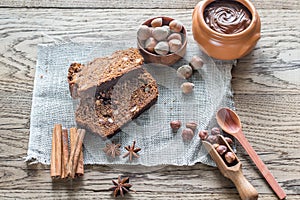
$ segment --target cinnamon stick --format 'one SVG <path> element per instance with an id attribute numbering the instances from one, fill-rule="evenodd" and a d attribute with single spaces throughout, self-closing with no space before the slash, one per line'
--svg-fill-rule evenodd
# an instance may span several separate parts
<path id="1" fill-rule="evenodd" d="M 76 137 L 77 135 L 77 128 L 73 127 L 71 128 L 70 129 L 70 157 L 68 162 L 68 166 L 67 175 L 70 176 L 72 172 L 73 160 L 75 152 Z"/>
<path id="2" fill-rule="evenodd" d="M 68 131 L 67 129 L 63 129 L 62 132 L 62 173 L 61 178 L 66 178 L 67 176 L 67 166 L 69 158 L 68 140 Z"/>
<path id="3" fill-rule="evenodd" d="M 75 177 L 75 175 L 83 175 L 83 156 L 81 161 L 80 159 L 80 155 L 84 156 L 83 155 L 82 152 L 82 148 L 83 140 L 85 136 L 86 131 L 83 129 L 78 129 L 77 134 L 76 143 L 76 147 L 74 158 L 73 166 L 73 170 L 71 176 L 71 177 Z M 77 173 L 78 172 L 80 173 Z"/>
<path id="4" fill-rule="evenodd" d="M 76 142 L 77 130 L 77 128 L 73 127 L 71 128 L 70 129 L 70 152 L 74 151 Z"/>
<path id="5" fill-rule="evenodd" d="M 51 159 L 50 174 L 52 178 L 57 179 L 55 178 L 60 178 L 62 173 L 62 168 L 61 163 L 62 159 L 61 155 L 62 149 L 62 125 L 60 124 L 55 124 L 54 126 L 52 138 L 52 144 Z"/>
<path id="6" fill-rule="evenodd" d="M 82 148 L 81 148 L 78 162 L 75 174 L 77 176 L 82 176 L 84 174 L 84 170 L 83 155 Z M 75 149 L 76 143 L 76 138 L 78 134 L 77 129 L 75 128 L 71 128 L 70 131 L 70 140 L 71 152 Z"/>
<path id="7" fill-rule="evenodd" d="M 75 174 L 76 176 L 80 176 L 79 177 L 84 175 L 84 166 L 83 155 L 82 146 L 81 146 L 79 158 L 78 163 Z"/>
<path id="8" fill-rule="evenodd" d="M 71 149 L 70 158 L 68 164 L 68 176 L 71 176 L 69 177 L 74 178 L 77 171 L 78 166 L 79 164 L 79 174 L 82 175 L 83 175 L 83 159 L 82 157 L 82 162 L 80 161 L 79 163 L 80 157 L 80 156 L 82 153 L 82 147 L 83 139 L 85 135 L 85 130 L 83 129 L 78 129 L 78 132 L 76 128 L 71 128 L 70 131 L 70 143 Z"/>

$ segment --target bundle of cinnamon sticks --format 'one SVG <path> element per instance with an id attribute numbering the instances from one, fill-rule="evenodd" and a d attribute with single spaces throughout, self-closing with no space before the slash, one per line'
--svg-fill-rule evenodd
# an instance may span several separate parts
<path id="1" fill-rule="evenodd" d="M 63 179 L 68 177 L 73 179 L 78 176 L 83 176 L 84 172 L 83 154 L 82 149 L 83 140 L 85 135 L 85 130 L 83 129 L 70 128 L 70 154 L 69 154 L 68 131 L 67 129 L 63 129 L 61 124 L 55 124 L 54 126 L 52 140 L 51 166 L 50 169 L 51 177 L 54 179 Z"/>

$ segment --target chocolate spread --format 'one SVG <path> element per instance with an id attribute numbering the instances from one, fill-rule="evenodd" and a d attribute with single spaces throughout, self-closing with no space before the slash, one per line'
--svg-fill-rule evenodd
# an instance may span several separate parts
<path id="1" fill-rule="evenodd" d="M 240 3 L 236 1 L 226 0 L 228 1 L 215 1 L 211 3 L 205 8 L 204 13 L 204 18 L 207 25 L 212 29 L 220 33 L 231 34 L 239 33 L 240 32 L 244 30 L 250 25 L 252 16 L 248 9 L 243 5 Z"/>

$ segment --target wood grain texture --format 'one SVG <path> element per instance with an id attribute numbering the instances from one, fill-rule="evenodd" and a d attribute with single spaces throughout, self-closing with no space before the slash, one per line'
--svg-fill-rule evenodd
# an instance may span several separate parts
<path id="1" fill-rule="evenodd" d="M 147 1 L 121 0 L 117 0 L 113 1 L 109 0 L 91 0 L 87 1 L 73 0 L 66 1 L 62 0 L 54 0 L 50 1 L 46 0 L 2 0 L 0 3 L 0 7 L 33 8 L 61 8 L 65 9 L 70 8 L 91 8 L 95 9 L 102 8 L 124 9 L 125 8 L 150 8 L 154 9 L 159 8 L 168 9 L 172 8 L 191 9 L 201 0 L 174 0 L 170 1 L 158 0 Z M 257 0 L 251 0 L 255 6 L 259 9 L 287 9 L 300 10 L 300 1 L 290 0 L 283 1 L 281 0 L 263 0 L 265 1 Z"/>
<path id="2" fill-rule="evenodd" d="M 198 164 L 192 167 L 180 167 L 168 166 L 158 170 L 150 169 L 143 173 L 120 172 L 119 169 L 102 166 L 88 166 L 82 179 L 65 183 L 52 183 L 49 168 L 41 165 L 27 166 L 23 159 L 27 151 L 33 83 L 37 53 L 36 45 L 42 43 L 71 41 L 82 42 L 117 40 L 135 40 L 135 34 L 138 24 L 151 17 L 159 15 L 167 15 L 182 21 L 186 27 L 191 42 L 191 17 L 192 9 L 38 9 L 16 8 L 1 8 L 0 13 L 0 137 L 0 199 L 27 199 L 31 197 L 35 199 L 47 198 L 62 199 L 90 198 L 95 199 L 112 199 L 111 192 L 107 191 L 111 184 L 111 179 L 116 178 L 119 174 L 130 175 L 133 186 L 139 193 L 129 195 L 127 199 L 240 199 L 233 184 L 227 179 L 223 177 L 217 169 Z M 233 77 L 232 84 L 235 94 L 234 98 L 237 110 L 242 120 L 244 133 L 253 147 L 288 194 L 287 199 L 300 199 L 300 158 L 299 154 L 300 138 L 299 134 L 300 120 L 300 53 L 300 26 L 299 22 L 300 14 L 297 8 L 299 1 L 255 1 L 263 7 L 259 12 L 262 20 L 262 37 L 255 49 L 251 54 L 240 60 L 232 72 Z M 238 155 L 243 165 L 243 173 L 258 191 L 261 199 L 277 199 L 252 162 L 242 148 L 238 145 Z M 289 3 L 298 4 L 290 10 L 285 10 Z M 25 7 L 34 1 L 21 1 Z M 173 1 L 178 3 L 177 8 L 184 4 L 178 1 Z M 15 3 L 18 8 L 17 1 L 11 1 L 11 6 Z M 189 1 L 188 8 L 192 7 Z M 80 1 L 76 6 L 81 6 Z M 7 1 L 1 1 L 2 5 Z"/>

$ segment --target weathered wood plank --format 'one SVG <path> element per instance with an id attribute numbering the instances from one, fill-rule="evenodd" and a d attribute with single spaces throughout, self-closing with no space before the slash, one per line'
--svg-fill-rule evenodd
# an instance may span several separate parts
<path id="1" fill-rule="evenodd" d="M 101 191 L 83 191 L 75 189 L 67 192 L 63 192 L 59 191 L 56 193 L 50 193 L 46 190 L 42 190 L 38 193 L 30 190 L 13 190 L 15 191 L 4 190 L 2 195 L 4 199 L 26 199 L 30 198 L 35 199 L 63 199 L 61 200 L 68 199 L 102 199 L 100 200 L 114 199 L 111 194 L 107 194 Z M 220 200 L 219 194 L 213 194 L 215 193 L 210 194 L 196 193 L 184 193 L 184 195 L 179 192 L 170 193 L 166 192 L 138 192 L 125 196 L 127 197 L 123 199 L 159 199 L 166 200 L 183 199 L 206 200 Z M 273 195 L 264 194 L 259 195 L 259 199 L 268 200 L 273 200 L 277 199 L 272 196 Z M 239 199 L 239 196 L 236 194 L 224 194 L 222 199 Z M 289 199 L 298 200 L 300 199 L 299 195 L 289 195 L 288 197 Z"/>
<path id="2" fill-rule="evenodd" d="M 233 184 L 227 179 L 223 177 L 217 169 L 199 164 L 192 167 L 178 167 L 170 166 L 162 168 L 156 171 L 152 170 L 154 168 L 142 168 L 138 167 L 139 172 L 130 169 L 124 169 L 120 170 L 120 167 L 110 167 L 100 166 L 86 167 L 86 172 L 85 176 L 72 182 L 68 181 L 60 181 L 52 182 L 48 167 L 42 166 L 28 166 L 20 159 L 13 161 L 8 160 L 5 164 L 1 162 L 1 167 L 0 174 L 1 180 L 0 182 L 1 190 L 34 190 L 38 191 L 43 190 L 49 190 L 49 193 L 62 189 L 62 193 L 78 189 L 82 191 L 101 191 L 105 194 L 111 194 L 107 190 L 111 185 L 111 179 L 115 179 L 118 175 L 122 175 L 131 177 L 131 182 L 140 193 L 148 192 L 161 193 L 180 193 L 183 197 L 189 193 L 219 194 L 221 198 L 230 195 L 236 196 L 237 192 Z M 270 168 L 276 178 L 280 180 L 279 182 L 289 195 L 299 194 L 297 183 L 295 176 L 298 172 L 288 172 L 293 169 L 293 162 L 286 164 L 292 166 L 280 171 L 281 175 L 276 174 L 275 168 Z M 240 156 L 244 165 L 243 169 L 245 175 L 249 180 L 257 189 L 260 194 L 272 194 L 271 190 L 266 184 L 262 184 L 264 181 L 252 164 L 250 164 Z M 272 165 L 272 160 L 264 159 L 269 166 Z"/>
<path id="3" fill-rule="evenodd" d="M 185 9 L 189 8 L 193 8 L 201 0 L 182 0 L 184 1 L 178 0 L 166 1 L 162 0 L 148 1 L 121 0 L 116 1 L 104 0 L 90 0 L 86 1 L 70 0 L 71 1 L 57 0 L 50 1 L 44 0 L 28 0 L 24 1 L 14 0 L 2 0 L 0 3 L 0 7 L 15 7 L 20 8 L 24 7 L 29 8 L 65 8 L 63 9 L 72 8 L 115 8 L 119 9 L 128 8 L 150 8 L 154 9 L 159 8 L 167 9 L 174 8 L 181 8 Z M 252 0 L 253 4 L 259 9 L 291 9 L 296 10 L 300 8 L 299 1 L 291 0 L 284 1 L 278 0 L 267 0 L 263 1 L 257 0 Z"/>
<path id="4" fill-rule="evenodd" d="M 31 198 L 57 198 L 61 199 L 74 198 L 94 198 L 107 199 L 111 198 L 111 193 L 106 190 L 111 184 L 110 180 L 120 174 L 131 175 L 134 188 L 140 192 L 130 195 L 129 199 L 238 199 L 238 195 L 232 183 L 220 175 L 217 169 L 205 166 L 200 164 L 192 167 L 175 167 L 169 166 L 157 171 L 140 173 L 124 173 L 115 168 L 100 166 L 88 167 L 82 181 L 64 184 L 52 184 L 47 166 L 28 166 L 24 163 L 22 157 L 26 156 L 29 131 L 31 100 L 37 52 L 36 45 L 40 43 L 69 41 L 84 42 L 115 40 L 135 40 L 135 34 L 138 24 L 150 17 L 160 15 L 168 15 L 181 20 L 187 27 L 191 42 L 191 17 L 192 9 L 105 9 L 101 10 L 93 9 L 6 9 L 0 9 L 0 109 L 0 198 L 8 199 Z M 241 117 L 244 127 L 244 131 L 251 144 L 289 195 L 287 199 L 300 199 L 300 183 L 299 150 L 300 104 L 299 65 L 300 34 L 299 23 L 300 13 L 296 10 L 274 10 L 260 10 L 262 21 L 262 37 L 254 51 L 249 55 L 239 61 L 238 66 L 232 70 L 233 78 L 232 85 L 235 92 L 234 97 L 238 113 Z M 262 199 L 277 199 L 246 154 L 238 146 L 238 155 L 243 163 L 244 174 L 258 190 Z"/>
<path id="5" fill-rule="evenodd" d="M 0 14 L 2 27 L 0 31 L 2 42 L 0 49 L 2 53 L 0 55 L 3 66 L 2 70 L 4 75 L 11 74 L 7 76 L 0 75 L 0 89 L 5 90 L 22 90 L 17 84 L 22 84 L 27 87 L 32 87 L 32 78 L 36 57 L 36 44 L 52 41 L 61 42 L 67 41 L 86 42 L 109 40 L 135 40 L 135 33 L 138 25 L 148 18 L 159 15 L 168 15 L 181 20 L 186 25 L 190 39 L 192 42 L 191 25 L 191 10 L 172 10 L 158 9 L 154 11 L 146 9 L 142 10 L 123 10 L 121 16 L 118 10 L 104 10 L 100 12 L 93 10 L 76 11 L 72 10 L 52 10 L 50 11 L 26 9 L 8 10 Z M 240 60 L 239 65 L 233 71 L 234 77 L 233 82 L 237 79 L 243 79 L 245 84 L 236 84 L 235 91 L 237 93 L 247 91 L 247 93 L 274 94 L 274 93 L 299 94 L 299 79 L 296 78 L 300 76 L 299 63 L 300 39 L 298 35 L 300 25 L 299 20 L 299 12 L 295 11 L 290 11 L 287 15 L 286 11 L 271 10 L 267 10 L 261 13 L 262 21 L 262 37 L 258 44 L 256 49 L 251 54 Z M 17 79 L 22 78 L 16 83 L 12 83 L 11 77 L 12 73 Z M 272 23 L 268 22 L 277 18 L 281 18 Z M 15 13 L 11 17 L 7 17 L 11 13 Z"/>
<path id="6" fill-rule="evenodd" d="M 75 189 L 67 192 L 63 192 L 59 191 L 55 193 L 50 193 L 46 190 L 41 190 L 37 192 L 30 190 L 16 190 L 12 191 L 8 190 L 3 190 L 3 192 L 0 196 L 6 199 L 26 199 L 30 198 L 35 199 L 68 199 L 101 199 L 105 200 L 110 199 L 114 199 L 110 193 L 99 191 L 83 191 Z M 215 193 L 209 194 L 204 194 L 200 192 L 190 193 L 184 193 L 176 192 L 172 193 L 164 192 L 138 192 L 136 193 L 132 193 L 128 195 L 123 199 L 159 199 L 166 200 L 183 199 L 206 200 L 220 200 L 220 195 Z M 260 194 L 258 199 L 269 200 L 276 200 L 273 195 L 265 194 Z M 223 194 L 222 199 L 239 199 L 238 194 Z M 300 195 L 289 195 L 288 199 L 296 200 L 300 199 Z"/>

